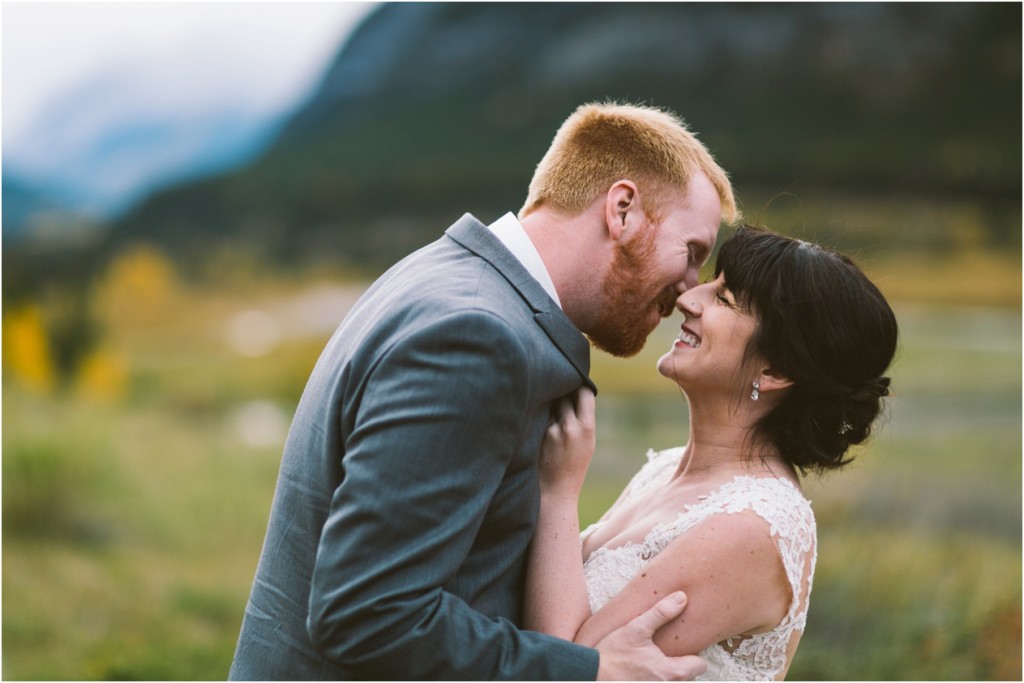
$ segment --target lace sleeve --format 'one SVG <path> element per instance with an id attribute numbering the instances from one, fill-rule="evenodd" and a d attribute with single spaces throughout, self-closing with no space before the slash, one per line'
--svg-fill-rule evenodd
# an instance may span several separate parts
<path id="1" fill-rule="evenodd" d="M 809 593 L 816 549 L 816 525 L 810 503 L 792 483 L 782 479 L 749 477 L 737 477 L 703 499 L 699 504 L 688 506 L 675 523 L 663 526 L 652 540 L 657 546 L 656 553 L 681 533 L 713 515 L 730 514 L 751 510 L 768 523 L 771 535 L 780 554 L 794 597 L 794 608 L 805 602 Z M 811 564 L 808 568 L 808 557 Z"/>
<path id="2" fill-rule="evenodd" d="M 670 477 L 678 465 L 683 451 L 681 446 L 660 451 L 648 450 L 646 454 L 647 461 L 628 484 L 624 492 L 624 496 L 633 496 L 647 492 L 653 485 Z"/>
<path id="3" fill-rule="evenodd" d="M 787 614 L 774 629 L 741 640 L 731 653 L 714 645 L 701 653 L 709 661 L 709 673 L 716 670 L 711 679 L 756 678 L 774 678 L 785 670 L 797 641 L 792 636 L 804 630 L 816 561 L 816 525 L 810 503 L 794 485 L 786 480 L 768 478 L 738 477 L 696 505 L 690 506 L 677 522 L 658 534 L 659 550 L 679 534 L 703 520 L 718 514 L 734 514 L 751 510 L 767 523 L 783 564 L 793 597 Z"/>

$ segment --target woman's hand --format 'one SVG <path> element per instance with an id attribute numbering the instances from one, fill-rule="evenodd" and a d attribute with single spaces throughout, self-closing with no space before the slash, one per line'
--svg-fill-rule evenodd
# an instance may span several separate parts
<path id="1" fill-rule="evenodd" d="M 595 395 L 588 387 L 582 387 L 575 393 L 559 400 L 552 408 L 552 422 L 545 433 L 540 460 L 540 487 L 542 496 L 546 497 L 576 500 L 580 493 L 585 475 L 595 450 Z"/>
<path id="2" fill-rule="evenodd" d="M 578 512 L 578 496 L 595 447 L 595 397 L 591 390 L 584 388 L 558 401 L 552 407 L 551 423 L 544 436 L 539 466 L 539 479 L 541 498 L 536 530 L 530 547 L 523 606 L 524 625 L 530 630 L 535 630 L 570 641 L 574 639 L 580 627 L 591 615 L 583 569 Z"/>

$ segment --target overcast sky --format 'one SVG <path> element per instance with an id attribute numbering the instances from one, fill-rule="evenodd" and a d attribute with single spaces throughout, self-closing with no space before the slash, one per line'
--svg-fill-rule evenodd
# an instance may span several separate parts
<path id="1" fill-rule="evenodd" d="M 375 3 L 329 2 L 4 2 L 2 6 L 2 112 L 5 137 L 24 129 L 34 116 L 63 92 L 81 85 L 95 74 L 115 70 L 143 70 L 161 80 L 160 86 L 170 100 L 184 107 L 199 106 L 211 98 L 227 98 L 245 105 L 273 111 L 291 105 L 312 86 L 350 29 Z"/>

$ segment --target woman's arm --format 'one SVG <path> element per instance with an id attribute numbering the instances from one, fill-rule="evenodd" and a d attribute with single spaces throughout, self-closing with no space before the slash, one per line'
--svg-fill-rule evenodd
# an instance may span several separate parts
<path id="1" fill-rule="evenodd" d="M 684 615 L 659 630 L 654 641 L 669 656 L 697 653 L 710 645 L 733 636 L 767 631 L 777 625 L 786 614 L 792 598 L 782 561 L 771 537 L 769 524 L 750 510 L 741 513 L 716 515 L 701 522 L 675 539 L 644 568 L 622 591 L 582 625 L 575 639 L 580 644 L 599 642 L 605 635 L 631 619 L 667 594 L 681 590 L 689 597 Z"/>
<path id="2" fill-rule="evenodd" d="M 538 523 L 528 559 L 524 609 L 524 624 L 527 628 L 573 641 L 580 627 L 591 615 L 583 571 L 578 512 L 578 497 L 595 446 L 594 393 L 583 387 L 572 397 L 562 399 L 555 407 L 552 422 L 545 435 L 540 461 L 540 481 L 541 501 Z"/>

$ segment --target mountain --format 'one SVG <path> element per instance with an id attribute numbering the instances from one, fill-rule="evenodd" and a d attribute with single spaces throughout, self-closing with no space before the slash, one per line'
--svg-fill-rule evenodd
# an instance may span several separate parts
<path id="1" fill-rule="evenodd" d="M 242 169 L 157 192 L 111 227 L 108 249 L 133 240 L 157 241 L 184 263 L 205 268 L 227 255 L 273 266 L 302 266 L 326 262 L 374 271 L 433 238 L 465 210 L 487 219 L 520 207 L 531 173 L 559 123 L 582 101 L 620 99 L 669 107 L 682 115 L 710 147 L 741 188 L 829 188 L 846 194 L 932 195 L 1019 204 L 1021 181 L 1021 5 L 1006 3 L 811 4 L 627 3 L 387 3 L 368 16 L 346 41 L 310 99 L 290 118 L 264 154 Z"/>
<path id="2" fill-rule="evenodd" d="M 26 129 L 4 136 L 4 171 L 31 185 L 41 197 L 92 220 L 116 216 L 159 187 L 188 178 L 225 170 L 253 159 L 276 134 L 281 118 L 242 104 L 221 103 L 225 98 L 186 102 L 168 85 L 170 73 L 156 65 L 126 65 L 101 71 L 50 102 Z M 4 211 L 4 237 L 20 234 L 32 215 Z"/>
<path id="3" fill-rule="evenodd" d="M 69 209 L 6 168 L 3 173 L 2 186 L 3 224 L 2 238 L 4 242 L 19 239 L 48 217 L 67 215 Z"/>

